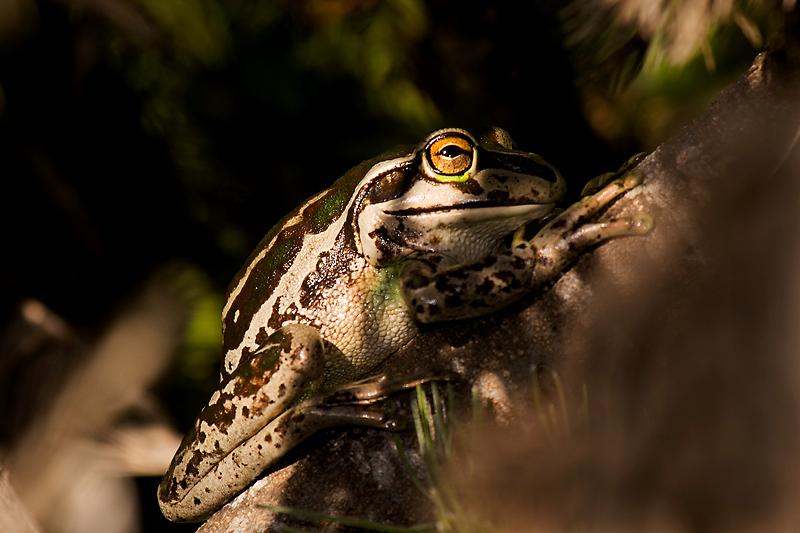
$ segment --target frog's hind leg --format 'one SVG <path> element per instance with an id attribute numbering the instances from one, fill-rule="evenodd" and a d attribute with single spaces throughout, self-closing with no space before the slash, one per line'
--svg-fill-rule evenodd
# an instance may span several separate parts
<path id="1" fill-rule="evenodd" d="M 224 378 L 184 440 L 161 484 L 158 495 L 162 511 L 170 520 L 188 520 L 200 518 L 218 507 L 254 479 L 246 469 L 240 471 L 239 466 L 245 463 L 258 474 L 287 450 L 289 446 L 272 445 L 270 455 L 258 453 L 270 442 L 252 444 L 254 437 L 268 428 L 275 428 L 292 412 L 291 407 L 299 398 L 311 396 L 323 380 L 325 356 L 323 339 L 315 328 L 298 324 L 288 324 L 263 341 L 259 349 L 251 351 L 245 349 L 235 370 Z"/>
<path id="2" fill-rule="evenodd" d="M 288 452 L 310 436 L 321 430 L 332 427 L 350 425 L 393 431 L 403 428 L 396 418 L 382 408 L 356 404 L 325 405 L 323 399 L 313 398 L 288 409 L 257 432 L 242 442 L 215 465 L 202 480 L 190 489 L 183 498 L 183 502 L 191 502 L 193 514 L 197 517 L 204 516 L 241 491 Z"/>

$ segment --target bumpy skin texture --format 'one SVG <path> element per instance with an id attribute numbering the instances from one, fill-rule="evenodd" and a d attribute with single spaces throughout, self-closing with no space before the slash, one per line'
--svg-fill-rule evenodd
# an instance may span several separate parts
<path id="1" fill-rule="evenodd" d="M 482 316 L 505 307 L 559 274 L 582 249 L 610 238 L 647 232 L 647 219 L 623 219 L 601 224 L 586 221 L 639 181 L 632 176 L 616 180 L 556 216 L 529 241 L 523 238 L 525 223 L 547 217 L 565 189 L 561 175 L 537 155 L 514 150 L 507 133 L 495 128 L 477 140 L 464 130 L 450 129 L 435 132 L 413 149 L 398 152 L 362 164 L 287 216 L 268 234 L 231 287 L 223 315 L 225 361 L 219 387 L 181 445 L 158 491 L 163 514 L 173 520 L 199 519 L 209 514 L 246 486 L 297 443 L 320 428 L 346 423 L 391 429 L 394 423 L 369 405 L 398 390 L 437 376 L 423 368 L 403 376 L 379 377 L 356 386 L 348 385 L 380 372 L 383 361 L 425 333 L 419 324 Z"/>

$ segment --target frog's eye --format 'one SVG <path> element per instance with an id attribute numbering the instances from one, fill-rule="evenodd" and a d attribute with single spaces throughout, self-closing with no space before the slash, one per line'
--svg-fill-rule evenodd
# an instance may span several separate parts
<path id="1" fill-rule="evenodd" d="M 429 164 L 435 173 L 444 176 L 462 176 L 473 166 L 474 150 L 472 143 L 465 137 L 458 135 L 447 135 L 431 142 L 427 149 L 426 154 Z"/>

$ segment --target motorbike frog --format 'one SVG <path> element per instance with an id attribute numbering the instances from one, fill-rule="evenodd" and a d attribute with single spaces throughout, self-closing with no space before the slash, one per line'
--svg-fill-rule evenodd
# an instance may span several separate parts
<path id="1" fill-rule="evenodd" d="M 184 439 L 160 485 L 158 497 L 163 514 L 171 520 L 198 520 L 207 516 L 241 491 L 299 442 L 319 429 L 346 423 L 392 430 L 396 421 L 368 405 L 432 376 L 380 376 L 381 364 L 414 338 L 427 333 L 420 325 L 475 317 L 498 311 L 558 276 L 581 251 L 611 238 L 648 232 L 645 217 L 619 218 L 609 222 L 592 222 L 590 218 L 640 182 L 634 174 L 614 180 L 555 216 L 554 206 L 565 192 L 565 181 L 556 169 L 536 154 L 517 150 L 506 132 L 496 127 L 477 137 L 462 129 L 449 128 L 436 131 L 411 148 L 398 150 L 358 165 L 325 190 L 306 201 L 274 226 L 231 284 L 223 312 L 224 363 L 218 387 Z M 526 223 L 552 218 L 529 240 L 524 237 Z"/>

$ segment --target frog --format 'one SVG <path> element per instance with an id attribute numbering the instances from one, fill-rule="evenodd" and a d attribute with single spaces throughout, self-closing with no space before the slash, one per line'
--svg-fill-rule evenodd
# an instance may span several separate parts
<path id="1" fill-rule="evenodd" d="M 224 359 L 217 388 L 180 445 L 157 491 L 162 514 L 172 521 L 202 521 L 262 475 L 309 436 L 325 428 L 349 425 L 396 431 L 402 426 L 379 403 L 402 391 L 441 376 L 424 372 L 391 376 L 381 372 L 382 365 L 406 345 L 428 334 L 431 328 L 499 312 L 556 279 L 582 252 L 614 238 L 647 234 L 653 222 L 640 214 L 600 222 L 594 219 L 615 200 L 641 183 L 641 176 L 628 171 L 604 180 L 598 190 L 560 211 L 556 206 L 567 191 L 562 173 L 536 153 L 519 150 L 508 132 L 494 126 L 476 135 L 459 128 L 439 129 L 411 147 L 401 147 L 362 163 L 280 220 L 266 235 L 229 286 L 222 315 Z"/>

